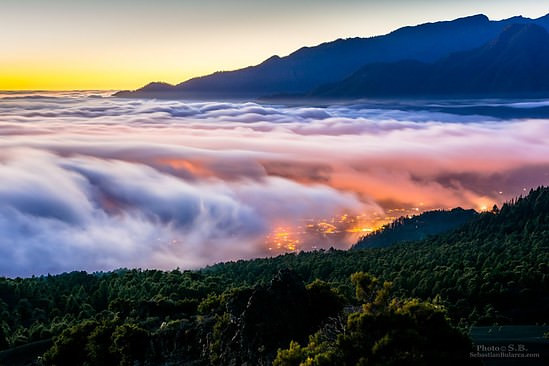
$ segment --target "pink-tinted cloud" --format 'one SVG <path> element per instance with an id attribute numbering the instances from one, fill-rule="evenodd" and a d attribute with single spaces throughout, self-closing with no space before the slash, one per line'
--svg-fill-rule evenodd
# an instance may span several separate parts
<path id="1" fill-rule="evenodd" d="M 229 103 L 123 100 L 83 95 L 10 95 L 0 99 L 0 266 L 3 275 L 24 275 L 80 269 L 103 270 L 120 267 L 191 268 L 223 260 L 268 255 L 270 245 L 265 239 L 277 228 L 298 227 L 347 213 L 361 216 L 364 225 L 378 225 L 380 218 L 394 216 L 393 209 L 471 207 L 476 209 L 506 200 L 533 186 L 549 183 L 549 125 L 546 120 L 506 120 L 483 116 L 414 109 L 345 105 L 292 107 L 251 103 Z M 339 236 L 336 242 L 313 236 L 297 245 L 303 248 L 331 245 L 345 247 L 351 244 L 352 236 Z M 507 104 L 505 108 L 535 108 L 538 104 Z"/>

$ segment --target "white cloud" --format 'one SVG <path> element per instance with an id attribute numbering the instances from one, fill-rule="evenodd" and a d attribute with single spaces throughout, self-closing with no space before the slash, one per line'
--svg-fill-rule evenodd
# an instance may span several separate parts
<path id="1" fill-rule="evenodd" d="M 405 106 L 399 109 L 362 105 L 337 105 L 325 107 L 291 107 L 250 103 L 231 103 L 125 100 L 60 94 L 47 96 L 9 95 L 0 100 L 0 274 L 14 276 L 83 269 L 106 270 L 119 267 L 192 268 L 223 260 L 267 255 L 266 237 L 276 225 L 293 225 L 309 217 L 324 218 L 344 212 L 379 214 L 392 207 L 410 207 L 422 203 L 426 207 L 472 207 L 509 198 L 532 186 L 549 183 L 549 124 L 544 120 L 505 120 L 465 113 L 451 114 L 453 108 Z M 526 109 L 524 104 L 507 104 L 503 107 Z"/>

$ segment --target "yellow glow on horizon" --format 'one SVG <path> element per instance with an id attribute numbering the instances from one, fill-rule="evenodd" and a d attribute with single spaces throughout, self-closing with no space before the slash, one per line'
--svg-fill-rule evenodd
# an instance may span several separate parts
<path id="1" fill-rule="evenodd" d="M 138 1 L 29 1 L 6 1 L 0 12 L 0 21 L 6 30 L 0 33 L 0 90 L 33 90 L 136 89 L 150 82 L 161 81 L 176 84 L 192 78 L 223 70 L 232 70 L 258 64 L 273 55 L 285 56 L 304 46 L 313 46 L 340 38 L 363 37 L 385 34 L 403 26 L 485 13 L 495 20 L 520 14 L 532 17 L 543 16 L 548 9 L 538 0 L 502 1 L 498 7 L 471 0 L 460 2 L 436 2 L 416 1 L 415 5 L 403 6 L 404 2 L 388 2 L 364 1 L 334 2 L 293 1 L 288 3 L 236 1 L 232 2 L 210 1 L 201 2 L 175 1 L 144 2 Z"/>
<path id="2" fill-rule="evenodd" d="M 10 54 L 0 55 L 0 90 L 133 90 L 152 82 L 158 81 L 176 84 L 195 77 L 209 74 L 222 70 L 233 70 L 252 64 L 257 64 L 267 57 L 268 53 L 256 55 L 244 52 L 236 54 L 225 54 L 223 58 L 219 58 L 209 50 L 202 48 L 193 50 L 196 54 L 195 58 L 186 57 L 186 49 L 179 48 L 168 54 L 163 47 L 153 48 L 147 45 L 140 48 L 134 45 L 124 50 L 115 50 L 108 48 L 96 51 L 79 46 L 69 50 L 34 50 L 16 55 Z"/>
<path id="3" fill-rule="evenodd" d="M 209 70 L 182 72 L 177 73 L 178 77 L 166 72 L 163 73 L 154 71 L 142 72 L 129 69 L 127 70 L 111 71 L 80 69 L 71 69 L 45 70 L 20 68 L 22 69 L 12 69 L 8 72 L 0 71 L 0 90 L 110 90 L 135 89 L 154 81 L 163 81 L 175 84 L 198 75 L 209 73 Z"/>

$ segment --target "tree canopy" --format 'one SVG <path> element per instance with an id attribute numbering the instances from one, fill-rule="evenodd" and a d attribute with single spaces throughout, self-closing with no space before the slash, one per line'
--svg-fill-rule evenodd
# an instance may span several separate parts
<path id="1" fill-rule="evenodd" d="M 44 365 L 127 365 L 185 364 L 194 365 L 267 364 L 279 355 L 280 362 L 292 362 L 284 357 L 285 352 L 302 363 L 305 356 L 320 360 L 334 350 L 343 364 L 357 364 L 360 360 L 346 358 L 346 352 L 358 353 L 370 361 L 390 362 L 383 358 L 399 344 L 431 337 L 430 333 L 415 334 L 419 327 L 435 327 L 434 334 L 458 337 L 455 328 L 462 330 L 471 325 L 516 324 L 549 324 L 549 188 L 539 188 L 490 212 L 486 212 L 456 230 L 414 242 L 406 242 L 385 248 L 346 251 L 330 249 L 281 255 L 276 257 L 223 263 L 195 271 L 120 270 L 96 273 L 77 272 L 28 278 L 0 278 L 0 365 L 30 365 L 40 356 Z M 354 349 L 364 327 L 377 329 L 363 350 Z M 429 351 L 420 344 L 413 344 L 419 355 Z M 390 296 L 376 297 L 387 292 L 385 282 L 392 282 Z M 401 356 L 414 358 L 414 353 L 406 353 Z"/>

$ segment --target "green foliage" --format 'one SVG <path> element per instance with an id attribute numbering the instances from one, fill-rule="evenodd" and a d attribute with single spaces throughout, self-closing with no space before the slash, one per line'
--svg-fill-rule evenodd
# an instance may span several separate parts
<path id="1" fill-rule="evenodd" d="M 78 365 L 127 366 L 140 365 L 144 363 L 148 345 L 149 333 L 135 324 L 127 323 L 117 325 L 116 321 L 107 321 L 100 323 L 93 321 L 87 320 L 65 330 L 55 338 L 53 345 L 44 355 L 43 364 L 56 366 L 71 365 Z"/>
<path id="2" fill-rule="evenodd" d="M 309 335 L 319 328 L 324 320 L 339 313 L 343 306 L 343 299 L 327 284 L 321 281 L 316 281 L 305 287 L 302 281 L 294 272 L 286 270 L 279 272 L 267 286 L 258 286 L 252 291 L 236 293 L 231 297 L 227 298 L 226 303 L 227 312 L 218 318 L 214 328 L 212 343 L 210 349 L 210 360 L 212 364 L 224 365 L 231 364 L 269 364 L 274 359 L 277 349 L 287 345 L 292 340 L 305 340 Z"/>
<path id="3" fill-rule="evenodd" d="M 0 277 L 0 349 L 7 349 L 6 354 L 23 346 L 30 365 L 43 351 L 43 347 L 52 345 L 43 357 L 45 365 L 118 365 L 124 362 L 143 362 L 143 354 L 150 365 L 165 363 L 192 364 L 269 363 L 280 347 L 302 362 L 318 365 L 333 362 L 338 354 L 338 336 L 343 329 L 356 330 L 357 338 L 363 326 L 384 325 L 365 357 L 381 357 L 400 342 L 425 339 L 430 333 L 417 333 L 418 324 L 431 325 L 449 337 L 452 331 L 444 327 L 437 307 L 443 305 L 452 323 L 462 326 L 474 324 L 548 324 L 549 318 L 549 188 L 540 188 L 491 212 L 483 213 L 474 221 L 454 231 L 418 242 L 401 244 L 387 248 L 346 251 L 332 250 L 282 255 L 277 257 L 225 263 L 194 271 L 121 270 L 105 273 L 76 272 L 52 276 L 8 279 Z M 341 311 L 356 312 L 351 325 Z M 344 345 L 353 349 L 353 338 Z M 417 298 L 417 304 L 403 299 Z M 289 348 L 291 341 L 299 342 Z"/>
<path id="4" fill-rule="evenodd" d="M 218 311 L 222 303 L 222 298 L 220 295 L 214 294 L 209 294 L 206 298 L 201 301 L 197 309 L 200 314 L 206 314 Z"/>
<path id="5" fill-rule="evenodd" d="M 88 336 L 86 345 L 84 351 L 87 355 L 87 360 L 90 365 L 118 365 L 120 361 L 119 358 L 119 354 L 115 351 L 111 345 L 112 343 L 112 335 L 117 325 L 113 322 L 108 321 L 97 325 Z"/>
<path id="6" fill-rule="evenodd" d="M 363 272 L 357 272 L 351 276 L 351 282 L 355 287 L 355 291 L 357 300 L 363 303 L 367 303 L 373 300 L 377 293 L 376 288 L 378 285 L 378 279 L 371 275 Z"/>
<path id="7" fill-rule="evenodd" d="M 121 359 L 120 366 L 125 366 L 142 365 L 145 361 L 148 339 L 148 332 L 145 330 L 134 324 L 124 324 L 117 327 L 112 334 L 112 340 L 113 344 L 112 349 L 115 353 L 119 354 Z"/>
<path id="8" fill-rule="evenodd" d="M 418 241 L 427 238 L 428 236 L 443 233 L 455 229 L 473 220 L 478 217 L 478 213 L 473 210 L 465 210 L 461 208 L 455 208 L 449 211 L 441 210 L 429 211 L 410 217 L 403 216 L 368 235 L 363 237 L 354 245 L 352 249 L 376 248 L 387 247 L 400 242 Z"/>
<path id="9" fill-rule="evenodd" d="M 237 283 L 252 283 L 270 278 L 280 269 L 291 268 L 307 282 L 319 279 L 335 284 L 350 302 L 354 294 L 346 279 L 353 273 L 359 271 L 370 273 L 380 279 L 392 281 L 395 294 L 400 297 L 412 297 L 428 300 L 438 296 L 447 308 L 450 317 L 456 322 L 467 324 L 540 324 L 549 323 L 549 239 L 549 188 L 540 188 L 531 192 L 528 196 L 503 205 L 499 211 L 483 213 L 474 221 L 452 232 L 429 238 L 420 242 L 398 244 L 388 248 L 341 251 L 334 250 L 284 255 L 274 258 L 232 262 L 216 265 L 206 270 L 210 273 L 227 276 Z"/>
<path id="10" fill-rule="evenodd" d="M 356 273 L 352 277 L 359 300 L 363 302 L 362 311 L 352 313 L 348 316 L 346 325 L 333 341 L 325 338 L 321 331 L 310 337 L 308 345 L 304 347 L 293 341 L 288 349 L 279 350 L 273 365 L 277 366 L 372 365 L 436 365 L 440 364 L 465 365 L 474 363 L 467 357 L 471 349 L 471 344 L 467 337 L 451 326 L 442 307 L 418 300 L 389 300 L 387 289 L 391 286 L 386 284 L 378 286 L 379 282 L 376 278 L 364 273 Z"/>
<path id="11" fill-rule="evenodd" d="M 83 365 L 87 358 L 85 352 L 82 351 L 87 347 L 88 338 L 98 324 L 95 321 L 87 320 L 63 331 L 56 339 L 51 349 L 44 354 L 44 361 L 47 365 L 66 366 Z"/>
<path id="12" fill-rule="evenodd" d="M 9 347 L 8 335 L 6 330 L 7 328 L 7 326 L 3 324 L 0 324 L 0 351 Z"/>
<path id="13" fill-rule="evenodd" d="M 299 343 L 292 341 L 288 349 L 280 349 L 277 354 L 277 356 L 273 362 L 273 366 L 337 366 L 339 359 L 339 351 L 333 343 L 320 341 L 320 334 L 318 333 L 310 337 L 309 343 L 304 347 L 300 346 Z"/>

